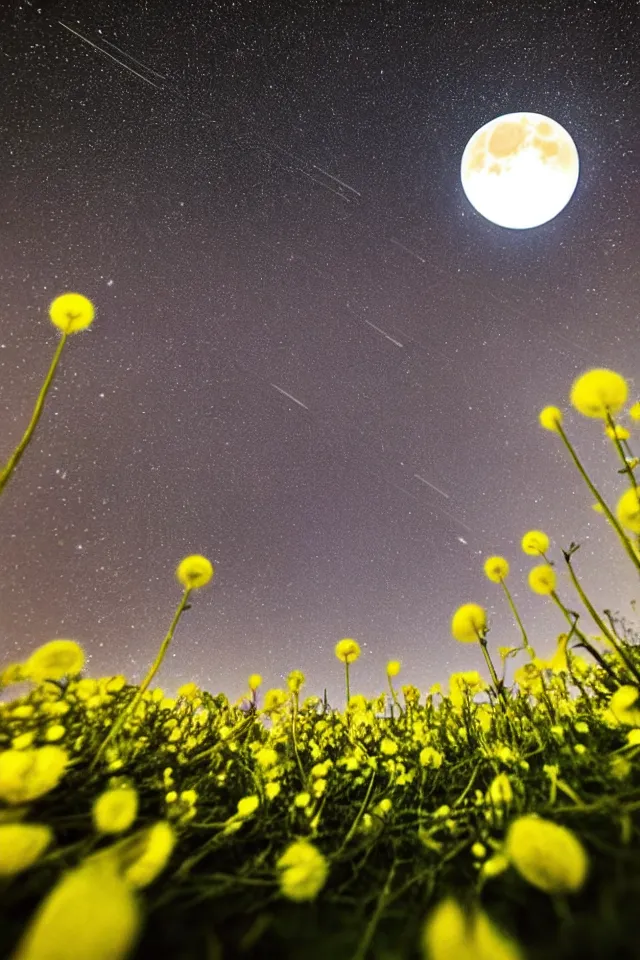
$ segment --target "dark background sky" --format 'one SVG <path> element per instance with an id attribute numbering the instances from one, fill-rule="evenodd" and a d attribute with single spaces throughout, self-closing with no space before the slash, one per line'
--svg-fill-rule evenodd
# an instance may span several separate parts
<path id="1" fill-rule="evenodd" d="M 386 660 L 402 659 L 400 680 L 425 688 L 454 670 L 484 668 L 480 650 L 451 639 L 450 618 L 460 604 L 474 600 L 490 611 L 490 649 L 519 640 L 501 590 L 483 576 L 483 558 L 501 553 L 512 563 L 509 583 L 534 646 L 548 656 L 566 623 L 551 601 L 531 594 L 519 539 L 531 527 L 549 532 L 562 599 L 578 610 L 560 552 L 574 539 L 583 545 L 574 563 L 596 607 L 612 607 L 633 622 L 638 577 L 556 438 L 539 427 L 537 414 L 547 403 L 566 407 L 572 379 L 592 366 L 612 367 L 633 381 L 640 359 L 640 122 L 639 5 L 608 0 L 553 2 L 258 2 L 27 0 L 4 7 L 0 35 L 0 459 L 5 462 L 24 432 L 58 340 L 47 314 L 51 299 L 68 289 L 86 294 L 97 306 L 93 329 L 70 337 L 34 441 L 0 501 L 0 649 L 12 661 L 54 636 L 82 642 L 92 675 L 121 672 L 141 681 L 181 599 L 174 568 L 188 553 L 204 553 L 217 573 L 183 617 L 157 683 L 169 693 L 188 679 L 237 698 L 254 670 L 272 687 L 294 667 L 307 673 L 308 692 L 343 697 L 343 674 L 332 650 L 341 637 L 355 637 L 364 649 L 351 686 L 369 695 L 384 690 Z M 460 188 L 462 149 L 478 126 L 516 109 L 540 112 L 559 121 L 575 139 L 582 168 L 571 204 L 552 222 L 527 232 L 502 229 L 476 214 Z M 600 424 L 567 411 L 566 429 L 610 503 L 625 489 Z"/>

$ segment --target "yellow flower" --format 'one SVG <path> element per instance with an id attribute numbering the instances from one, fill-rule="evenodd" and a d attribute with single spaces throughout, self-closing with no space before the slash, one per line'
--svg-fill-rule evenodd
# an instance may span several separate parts
<path id="1" fill-rule="evenodd" d="M 521 543 L 524 554 L 535 556 L 545 554 L 549 549 L 550 543 L 549 538 L 543 531 L 531 530 L 524 534 Z"/>
<path id="2" fill-rule="evenodd" d="M 214 575 L 214 568 L 208 559 L 200 555 L 190 555 L 183 559 L 176 570 L 176 576 L 179 582 L 187 589 L 199 589 L 208 583 Z"/>
<path id="3" fill-rule="evenodd" d="M 304 674 L 298 670 L 293 670 L 288 676 L 287 681 L 288 689 L 293 693 L 298 693 L 305 681 Z"/>
<path id="4" fill-rule="evenodd" d="M 421 752 L 419 757 L 421 765 L 426 766 L 432 766 L 437 769 L 442 765 L 443 759 L 442 755 L 434 748 L 427 746 Z"/>
<path id="5" fill-rule="evenodd" d="M 523 955 L 518 945 L 512 940 L 508 938 L 495 926 L 484 911 L 478 907 L 468 914 L 453 898 L 449 897 L 439 903 L 429 916 L 423 928 L 421 942 L 423 957 L 427 960 L 523 960 Z"/>
<path id="6" fill-rule="evenodd" d="M 640 421 L 640 402 L 636 402 L 629 408 L 629 415 L 632 420 L 636 421 Z"/>
<path id="7" fill-rule="evenodd" d="M 256 753 L 256 760 L 261 767 L 266 769 L 276 764 L 278 760 L 278 754 L 272 747 L 263 747 Z"/>
<path id="8" fill-rule="evenodd" d="M 640 534 L 640 499 L 639 492 L 640 488 L 636 487 L 628 490 L 620 497 L 616 509 L 616 516 L 620 524 L 627 529 Z"/>
<path id="9" fill-rule="evenodd" d="M 557 649 L 548 663 L 548 666 L 555 674 L 568 672 L 567 648 L 569 636 L 563 633 L 558 636 L 557 641 Z"/>
<path id="10" fill-rule="evenodd" d="M 326 859 L 320 851 L 311 843 L 305 840 L 301 840 L 291 843 L 276 863 L 279 874 L 279 882 L 281 891 L 288 899 L 298 902 L 309 901 L 314 899 L 325 884 L 329 871 Z"/>
<path id="11" fill-rule="evenodd" d="M 193 682 L 187 682 L 177 689 L 177 696 L 186 699 L 188 702 L 193 700 L 199 695 L 199 687 Z"/>
<path id="12" fill-rule="evenodd" d="M 22 682 L 25 679 L 23 673 L 24 666 L 20 663 L 12 663 L 3 668 L 0 674 L 0 688 Z"/>
<path id="13" fill-rule="evenodd" d="M 619 755 L 611 758 L 610 763 L 610 773 L 618 780 L 623 780 L 630 775 L 632 768 L 631 762 L 625 757 Z"/>
<path id="14" fill-rule="evenodd" d="M 277 782 L 271 782 L 266 785 L 265 789 L 265 793 L 268 799 L 272 800 L 280 793 L 281 789 L 281 784 Z"/>
<path id="15" fill-rule="evenodd" d="M 55 745 L 48 745 L 40 748 L 20 751 L 10 750 L 0 753 L 0 798 L 13 805 L 27 803 L 44 795 L 57 786 L 65 771 L 68 761 L 68 756 L 65 750 Z"/>
<path id="16" fill-rule="evenodd" d="M 118 875 L 116 866 L 112 859 L 103 858 L 87 862 L 76 869 L 65 873 L 40 906 L 11 960 L 112 960 L 124 960 L 132 954 L 141 929 L 141 914 L 135 895 Z"/>
<path id="17" fill-rule="evenodd" d="M 505 558 L 498 556 L 492 556 L 487 559 L 484 564 L 484 573 L 491 582 L 499 583 L 506 578 L 509 572 L 509 566 L 508 562 Z"/>
<path id="18" fill-rule="evenodd" d="M 556 577 L 554 569 L 548 563 L 534 567 L 529 573 L 528 580 L 531 590 L 540 595 L 549 595 L 555 590 L 556 584 Z"/>
<path id="19" fill-rule="evenodd" d="M 85 659 L 83 650 L 74 640 L 58 639 L 46 643 L 32 653 L 24 666 L 25 675 L 34 682 L 40 682 L 47 679 L 56 680 L 66 676 L 74 676 L 81 672 Z"/>
<path id="20" fill-rule="evenodd" d="M 62 739 L 66 735 L 66 730 L 64 726 L 60 724 L 53 724 L 46 729 L 45 734 L 45 738 L 49 743 L 54 743 Z"/>
<path id="21" fill-rule="evenodd" d="M 283 691 L 279 689 L 273 689 L 266 692 L 263 703 L 263 710 L 266 712 L 270 712 L 278 710 L 288 699 L 287 694 Z"/>
<path id="22" fill-rule="evenodd" d="M 101 833 L 108 834 L 120 833 L 129 829 L 135 820 L 138 808 L 138 796 L 136 790 L 131 787 L 121 787 L 103 792 L 95 801 L 93 807 L 93 819 L 96 830 Z"/>
<path id="23" fill-rule="evenodd" d="M 381 754 L 382 753 L 386 755 L 391 756 L 395 755 L 398 751 L 398 746 L 396 742 L 389 738 L 384 737 L 381 742 L 380 745 Z"/>
<path id="24" fill-rule="evenodd" d="M 14 737 L 11 743 L 12 749 L 19 750 L 24 750 L 32 745 L 35 738 L 35 731 L 29 731 L 25 733 Z"/>
<path id="25" fill-rule="evenodd" d="M 0 824 L 0 877 L 13 876 L 27 869 L 38 860 L 53 839 L 53 834 L 50 827 L 42 824 L 16 823 Z"/>
<path id="26" fill-rule="evenodd" d="M 297 794 L 294 800 L 294 805 L 300 809 L 304 809 L 309 803 L 311 799 L 310 795 L 307 791 Z"/>
<path id="27" fill-rule="evenodd" d="M 621 409 L 626 402 L 628 394 L 628 386 L 624 378 L 619 374 L 607 369 L 593 369 L 580 376 L 574 381 L 570 395 L 570 402 L 575 409 L 587 417 L 605 419 L 607 412 L 613 415 Z"/>
<path id="28" fill-rule="evenodd" d="M 496 807 L 509 806 L 513 799 L 513 791 L 508 776 L 504 773 L 499 773 L 493 780 L 486 793 L 486 800 L 488 804 L 492 804 Z"/>
<path id="29" fill-rule="evenodd" d="M 74 293 L 67 293 L 59 296 L 50 304 L 49 313 L 51 321 L 54 325 L 68 334 L 78 332 L 89 327 L 94 319 L 94 306 L 89 299 L 80 294 Z"/>
<path id="30" fill-rule="evenodd" d="M 558 425 L 562 426 L 563 418 L 562 410 L 555 406 L 547 406 L 539 413 L 539 423 L 543 428 L 553 432 L 558 432 Z"/>
<path id="31" fill-rule="evenodd" d="M 605 435 L 613 440 L 617 438 L 619 440 L 628 440 L 631 435 L 628 429 L 620 425 L 615 425 L 615 429 L 612 429 L 608 424 L 605 428 Z"/>
<path id="32" fill-rule="evenodd" d="M 262 675 L 255 673 L 249 676 L 248 682 L 249 688 L 253 691 L 258 689 L 262 683 Z"/>
<path id="33" fill-rule="evenodd" d="M 401 669 L 401 662 L 396 660 L 392 660 L 387 663 L 387 667 L 386 669 L 388 677 L 392 678 L 398 675 Z"/>
<path id="34" fill-rule="evenodd" d="M 344 638 L 337 643 L 335 649 L 335 654 L 338 659 L 345 664 L 355 662 L 359 657 L 361 652 L 360 647 L 356 640 L 349 638 Z"/>
<path id="35" fill-rule="evenodd" d="M 477 642 L 479 638 L 483 636 L 487 626 L 486 619 L 486 612 L 480 605 L 473 603 L 469 603 L 459 607 L 453 617 L 451 626 L 453 637 L 460 642 Z"/>
<path id="36" fill-rule="evenodd" d="M 562 894 L 576 892 L 583 886 L 588 872 L 588 858 L 585 850 L 576 836 L 567 828 L 529 813 L 519 817 L 510 824 L 505 843 L 505 852 L 512 864 L 521 876 L 531 884 L 549 894 Z"/>
<path id="37" fill-rule="evenodd" d="M 176 843 L 176 835 L 170 824 L 165 821 L 160 821 L 127 840 L 123 848 L 129 854 L 124 865 L 123 877 L 130 886 L 136 889 L 144 888 L 152 883 L 165 868 L 170 858 Z"/>
<path id="38" fill-rule="evenodd" d="M 251 816 L 259 807 L 259 798 L 255 795 L 251 795 L 241 799 L 237 805 L 237 816 L 244 818 Z"/>
<path id="39" fill-rule="evenodd" d="M 637 688 L 631 685 L 623 685 L 612 696 L 610 700 L 609 707 L 611 713 L 617 722 L 624 725 L 633 726 L 640 725 L 640 701 L 639 703 L 640 692 Z"/>

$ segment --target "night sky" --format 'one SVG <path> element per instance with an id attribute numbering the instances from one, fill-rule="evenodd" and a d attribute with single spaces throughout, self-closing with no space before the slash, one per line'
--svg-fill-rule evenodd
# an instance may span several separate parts
<path id="1" fill-rule="evenodd" d="M 501 588 L 485 579 L 483 560 L 496 553 L 510 560 L 509 586 L 538 655 L 549 656 L 567 623 L 550 598 L 532 594 L 525 578 L 536 560 L 521 553 L 520 538 L 530 528 L 549 533 L 563 601 L 581 612 L 560 551 L 579 541 L 574 567 L 597 610 L 609 607 L 633 623 L 638 576 L 558 439 L 538 425 L 538 412 L 549 403 L 564 408 L 567 433 L 609 504 L 627 488 L 601 424 L 572 412 L 567 399 L 574 378 L 591 367 L 610 367 L 631 380 L 631 399 L 638 399 L 640 276 L 640 6 L 609 1 L 258 2 L 27 0 L 5 7 L 0 26 L 0 460 L 4 464 L 24 433 L 60 336 L 47 316 L 51 299 L 68 290 L 82 293 L 96 304 L 94 326 L 69 338 L 34 440 L 0 500 L 0 647 L 4 660 L 19 660 L 46 640 L 65 637 L 84 645 L 90 674 L 143 679 L 181 599 L 174 569 L 185 555 L 201 552 L 217 567 L 214 580 L 192 597 L 156 683 L 170 695 L 188 679 L 236 699 L 253 671 L 274 687 L 295 667 L 307 674 L 306 692 L 344 701 L 344 674 L 333 647 L 343 636 L 358 639 L 363 654 L 352 670 L 352 692 L 383 692 L 387 659 L 403 661 L 398 681 L 426 688 L 455 670 L 486 669 L 480 649 L 451 637 L 451 616 L 461 603 L 478 602 L 489 610 L 489 650 L 520 640 Z M 476 213 L 460 186 L 460 159 L 470 135 L 492 118 L 519 109 L 546 114 L 562 124 L 575 140 L 582 166 L 576 194 L 555 220 L 533 230 L 501 229 Z M 598 630 L 585 611 L 579 623 L 589 635 Z"/>

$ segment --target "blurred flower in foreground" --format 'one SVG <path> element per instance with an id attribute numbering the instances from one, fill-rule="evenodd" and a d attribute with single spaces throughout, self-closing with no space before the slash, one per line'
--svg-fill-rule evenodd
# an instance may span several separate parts
<path id="1" fill-rule="evenodd" d="M 288 898 L 299 902 L 313 900 L 325 884 L 329 871 L 327 861 L 320 851 L 312 844 L 304 839 L 293 843 L 287 848 L 277 862 L 281 892 Z"/>
<path id="2" fill-rule="evenodd" d="M 19 823 L 9 823 L 0 825 L 0 877 L 6 877 L 15 875 L 27 869 L 35 863 L 50 844 L 53 838 L 53 833 L 49 826 L 41 824 Z"/>
<path id="3" fill-rule="evenodd" d="M 24 673 L 31 680 L 38 682 L 48 679 L 55 680 L 60 679 L 65 676 L 73 676 L 81 672 L 84 665 L 85 657 L 82 648 L 75 641 L 66 639 L 56 639 L 44 644 L 32 653 L 24 667 Z"/>
<path id="4" fill-rule="evenodd" d="M 141 929 L 141 914 L 135 895 L 126 883 L 118 876 L 117 867 L 113 860 L 104 857 L 86 863 L 74 870 L 65 873 L 37 910 L 11 960 L 124 960 L 132 954 Z"/>
<path id="5" fill-rule="evenodd" d="M 447 898 L 439 903 L 429 916 L 423 928 L 422 939 L 422 953 L 425 960 L 523 960 L 523 954 L 517 944 L 500 932 L 483 910 L 477 907 L 468 913 L 452 898 Z"/>
<path id="6" fill-rule="evenodd" d="M 65 771 L 68 761 L 68 756 L 65 750 L 58 746 L 48 745 L 41 748 L 22 750 L 6 750 L 0 754 L 0 798 L 10 804 L 23 804 L 39 798 L 57 786 Z"/>
<path id="7" fill-rule="evenodd" d="M 521 876 L 534 886 L 549 894 L 564 894 L 578 891 L 585 882 L 589 866 L 587 854 L 577 837 L 567 828 L 531 813 L 520 817 L 511 823 L 506 837 L 505 852 L 510 861 Z"/>

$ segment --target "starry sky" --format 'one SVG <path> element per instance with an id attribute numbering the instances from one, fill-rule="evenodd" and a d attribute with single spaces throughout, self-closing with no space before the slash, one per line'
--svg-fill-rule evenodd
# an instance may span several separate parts
<path id="1" fill-rule="evenodd" d="M 489 611 L 489 650 L 520 640 L 502 591 L 483 574 L 484 558 L 502 554 L 512 564 L 508 584 L 538 654 L 549 656 L 567 623 L 550 599 L 532 594 L 525 578 L 535 561 L 519 549 L 523 532 L 539 528 L 550 534 L 561 599 L 581 612 L 560 552 L 576 540 L 575 569 L 597 610 L 609 607 L 634 624 L 637 575 L 556 436 L 539 428 L 538 412 L 549 403 L 566 409 L 566 430 L 604 496 L 613 504 L 625 488 L 600 423 L 582 418 L 567 405 L 572 380 L 590 367 L 610 367 L 634 382 L 639 363 L 640 251 L 639 6 L 600 0 L 457 0 L 447 3 L 212 0 L 105 2 L 20 0 L 1 13 L 0 196 L 0 459 L 5 463 L 26 428 L 60 336 L 47 317 L 52 298 L 71 289 L 92 298 L 97 311 L 92 329 L 70 336 L 34 440 L 0 500 L 0 646 L 4 660 L 18 660 L 47 639 L 72 638 L 84 645 L 91 675 L 122 673 L 141 682 L 181 600 L 175 567 L 189 553 L 205 554 L 217 568 L 213 582 L 192 597 L 155 684 L 171 694 L 188 679 L 236 699 L 253 671 L 277 687 L 292 668 L 306 672 L 308 693 L 344 701 L 344 674 L 333 647 L 343 636 L 358 639 L 363 654 L 352 670 L 352 691 L 373 695 L 385 690 L 387 659 L 403 661 L 397 684 L 445 682 L 452 670 L 486 669 L 480 649 L 451 638 L 450 617 L 461 603 L 478 602 Z M 472 133 L 494 117 L 520 109 L 542 113 L 561 123 L 575 140 L 582 170 L 574 197 L 556 219 L 529 231 L 500 228 L 474 212 L 460 184 L 460 157 Z M 590 634 L 597 628 L 585 612 L 579 624 Z"/>

